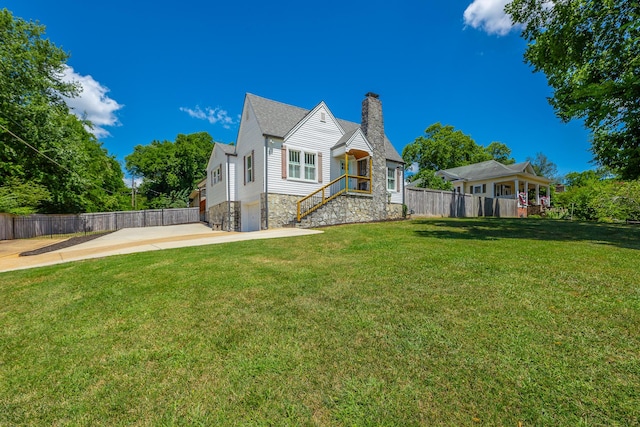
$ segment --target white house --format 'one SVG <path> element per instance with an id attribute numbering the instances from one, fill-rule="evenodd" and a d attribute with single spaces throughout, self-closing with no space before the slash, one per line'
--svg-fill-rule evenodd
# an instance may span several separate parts
<path id="1" fill-rule="evenodd" d="M 505 165 L 493 160 L 438 171 L 435 175 L 451 182 L 456 192 L 473 194 L 479 196 L 494 198 L 517 198 L 520 206 L 548 204 L 550 192 L 550 181 L 547 177 L 538 176 L 529 161 L 510 165 Z M 535 200 L 529 200 L 528 193 L 532 189 Z M 541 188 L 545 189 L 546 198 L 541 198 Z"/>
<path id="2" fill-rule="evenodd" d="M 227 230 L 250 231 L 288 226 L 312 226 L 391 219 L 402 217 L 404 166 L 402 159 L 384 133 L 381 103 L 377 94 L 368 93 L 362 104 L 362 124 L 337 119 L 323 101 L 310 110 L 281 103 L 250 94 L 246 94 L 236 145 L 215 144 L 207 168 L 207 209 L 211 226 Z"/>

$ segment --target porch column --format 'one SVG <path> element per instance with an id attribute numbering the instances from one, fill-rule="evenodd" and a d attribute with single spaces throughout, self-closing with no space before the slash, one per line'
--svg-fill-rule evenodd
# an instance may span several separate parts
<path id="1" fill-rule="evenodd" d="M 373 189 L 372 175 L 373 164 L 373 160 L 371 156 L 369 158 L 369 189 L 368 193 L 371 194 Z"/>
<path id="2" fill-rule="evenodd" d="M 345 149 L 345 187 L 347 194 L 349 191 L 349 170 L 348 155 Z"/>
<path id="3" fill-rule="evenodd" d="M 488 194 L 488 197 L 491 198 L 495 198 L 495 182 L 491 182 L 490 185 L 490 190 Z"/>
<path id="4" fill-rule="evenodd" d="M 549 184 L 546 188 L 547 192 L 546 191 L 546 196 L 550 207 L 550 201 L 551 201 L 550 197 L 551 193 L 551 188 Z"/>
<path id="5" fill-rule="evenodd" d="M 519 196 L 519 180 L 517 179 L 515 179 L 514 185 L 515 195 L 515 199 L 518 200 Z"/>
<path id="6" fill-rule="evenodd" d="M 540 206 L 540 186 L 539 184 L 535 184 L 536 203 L 536 205 Z"/>

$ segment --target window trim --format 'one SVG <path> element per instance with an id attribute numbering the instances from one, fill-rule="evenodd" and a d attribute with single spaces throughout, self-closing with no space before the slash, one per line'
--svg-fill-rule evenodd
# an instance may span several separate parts
<path id="1" fill-rule="evenodd" d="M 252 150 L 249 155 L 245 155 L 243 159 L 244 184 L 245 185 L 252 182 L 255 182 L 256 177 L 255 174 L 255 157 L 254 150 Z"/>
<path id="2" fill-rule="evenodd" d="M 397 182 L 396 180 L 398 179 L 395 168 L 387 167 L 387 188 L 386 188 L 388 192 L 397 192 Z M 393 188 L 390 188 L 390 183 L 392 182 L 393 184 Z M 393 177 L 390 176 L 390 171 L 393 175 Z"/>
<path id="3" fill-rule="evenodd" d="M 485 194 L 486 192 L 486 184 L 474 184 L 472 187 L 472 194 Z"/>
<path id="4" fill-rule="evenodd" d="M 286 152 L 285 156 L 286 160 L 286 171 L 287 173 L 286 180 L 303 182 L 308 183 L 321 183 L 321 165 L 322 159 L 321 152 L 309 150 L 293 146 L 286 146 Z M 307 169 L 311 164 L 313 168 L 313 179 L 307 179 Z M 298 167 L 299 176 L 292 176 L 291 166 L 295 165 Z M 292 151 L 298 153 L 298 162 L 291 162 L 291 156 Z M 307 163 L 308 156 L 313 156 L 314 164 Z"/>
<path id="5" fill-rule="evenodd" d="M 220 164 L 219 166 L 212 170 L 211 173 L 211 179 L 212 185 L 215 185 L 221 182 L 222 182 L 222 168 Z"/>

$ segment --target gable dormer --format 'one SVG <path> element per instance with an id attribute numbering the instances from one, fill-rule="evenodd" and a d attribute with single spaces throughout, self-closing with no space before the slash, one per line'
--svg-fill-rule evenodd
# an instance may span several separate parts
<path id="1" fill-rule="evenodd" d="M 332 156 L 334 157 L 341 156 L 349 152 L 355 152 L 365 153 L 369 156 L 373 155 L 373 148 L 361 129 L 359 127 L 345 134 L 332 149 Z"/>
<path id="2" fill-rule="evenodd" d="M 344 135 L 345 131 L 332 113 L 322 100 L 318 105 L 308 112 L 284 137 L 285 140 L 305 126 L 306 127 L 321 132 L 336 130 L 340 133 L 340 136 Z"/>

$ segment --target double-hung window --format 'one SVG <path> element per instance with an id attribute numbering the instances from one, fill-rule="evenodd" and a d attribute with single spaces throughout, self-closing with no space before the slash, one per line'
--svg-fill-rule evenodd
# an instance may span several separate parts
<path id="1" fill-rule="evenodd" d="M 250 183 L 255 181 L 255 162 L 254 151 L 252 150 L 250 154 L 244 157 L 244 184 Z"/>
<path id="2" fill-rule="evenodd" d="M 475 194 L 479 194 L 486 193 L 486 184 L 481 184 L 483 185 L 474 185 L 473 188 L 472 193 Z"/>
<path id="3" fill-rule="evenodd" d="M 310 153 L 304 153 L 305 163 L 305 180 L 316 180 L 316 154 Z"/>
<path id="4" fill-rule="evenodd" d="M 212 184 L 214 184 L 214 185 L 220 182 L 221 180 L 221 166 L 218 166 L 217 168 L 212 171 Z"/>
<path id="5" fill-rule="evenodd" d="M 299 179 L 301 178 L 301 169 L 300 158 L 301 152 L 296 150 L 289 150 L 289 177 Z"/>
<path id="6" fill-rule="evenodd" d="M 396 169 L 392 168 L 387 168 L 387 190 L 390 191 L 396 191 Z"/>
<path id="7" fill-rule="evenodd" d="M 317 181 L 317 161 L 318 157 L 317 153 L 307 152 L 300 150 L 292 149 L 288 149 L 288 178 L 293 179 L 297 179 L 309 181 Z"/>

